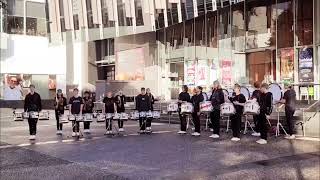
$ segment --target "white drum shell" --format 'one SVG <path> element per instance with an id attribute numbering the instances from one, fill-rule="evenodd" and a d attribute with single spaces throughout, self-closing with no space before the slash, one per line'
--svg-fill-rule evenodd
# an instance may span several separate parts
<path id="1" fill-rule="evenodd" d="M 84 117 L 84 121 L 89 121 L 90 123 L 93 119 L 93 114 L 85 114 Z"/>
<path id="2" fill-rule="evenodd" d="M 109 114 L 104 115 L 106 114 L 97 114 L 97 122 L 104 122 L 108 115 Z M 112 115 L 112 114 L 109 115 L 111 119 Z"/>
<path id="3" fill-rule="evenodd" d="M 113 115 L 113 119 L 120 119 L 120 114 L 118 113 L 114 113 Z"/>
<path id="4" fill-rule="evenodd" d="M 170 103 L 167 107 L 167 111 L 170 112 L 177 112 L 178 110 L 178 103 Z"/>
<path id="5" fill-rule="evenodd" d="M 106 116 L 102 118 L 106 119 L 110 119 L 114 116 L 113 115 L 112 113 L 108 113 L 105 115 Z"/>
<path id="6" fill-rule="evenodd" d="M 148 111 L 146 114 L 146 117 L 151 118 L 153 117 L 153 115 L 152 111 Z"/>
<path id="7" fill-rule="evenodd" d="M 244 114 L 249 114 L 256 115 L 260 113 L 260 107 L 258 103 L 259 102 L 253 101 L 247 101 L 244 106 Z"/>
<path id="8" fill-rule="evenodd" d="M 29 114 L 30 118 L 37 119 L 39 118 L 39 113 L 37 112 L 29 112 Z"/>
<path id="9" fill-rule="evenodd" d="M 27 112 L 23 112 L 22 115 L 23 119 L 28 119 L 29 117 L 29 113 Z"/>
<path id="10" fill-rule="evenodd" d="M 209 101 L 205 101 L 207 102 L 201 102 L 200 105 L 200 111 L 203 112 L 211 112 L 213 110 L 212 103 Z"/>
<path id="11" fill-rule="evenodd" d="M 236 111 L 234 105 L 231 103 L 225 103 L 221 105 L 220 110 L 221 115 L 232 115 L 236 113 Z"/>
<path id="12" fill-rule="evenodd" d="M 121 113 L 120 116 L 121 121 L 122 120 L 126 120 L 129 119 L 129 115 L 126 113 Z"/>
<path id="13" fill-rule="evenodd" d="M 153 111 L 153 118 L 158 119 L 160 118 L 160 112 L 158 111 Z"/>
<path id="14" fill-rule="evenodd" d="M 139 117 L 146 117 L 146 112 L 139 112 Z"/>
<path id="15" fill-rule="evenodd" d="M 139 119 L 139 112 L 137 111 L 133 111 L 135 112 L 131 112 L 131 119 Z"/>
<path id="16" fill-rule="evenodd" d="M 181 113 L 192 113 L 194 109 L 192 103 L 182 103 L 181 106 Z"/>
<path id="17" fill-rule="evenodd" d="M 68 118 L 69 121 L 73 121 L 77 118 L 73 115 L 69 115 Z"/>
<path id="18" fill-rule="evenodd" d="M 75 117 L 77 122 L 78 121 L 83 121 L 84 120 L 84 116 L 82 115 L 77 115 Z"/>

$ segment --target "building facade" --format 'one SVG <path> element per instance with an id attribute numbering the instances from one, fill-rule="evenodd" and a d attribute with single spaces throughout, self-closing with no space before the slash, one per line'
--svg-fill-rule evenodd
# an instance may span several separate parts
<path id="1" fill-rule="evenodd" d="M 95 84 L 96 80 L 106 80 L 111 85 L 116 86 L 120 81 L 128 86 L 120 86 L 114 89 L 124 88 L 125 94 L 134 95 L 141 86 L 150 87 L 155 94 L 166 99 L 176 98 L 182 84 L 192 86 L 202 85 L 208 91 L 214 80 L 220 80 L 225 88 L 231 87 L 235 82 L 246 86 L 256 81 L 283 83 L 287 81 L 297 85 L 297 90 L 300 94 L 304 93 L 298 85 L 308 84 L 312 87 L 306 90 L 312 98 L 319 99 L 319 85 L 312 85 L 320 82 L 320 68 L 319 64 L 320 50 L 320 2 L 316 0 L 48 0 L 49 32 L 48 36 L 52 46 L 62 46 L 66 48 L 66 74 L 67 84 L 83 86 L 87 83 Z"/>

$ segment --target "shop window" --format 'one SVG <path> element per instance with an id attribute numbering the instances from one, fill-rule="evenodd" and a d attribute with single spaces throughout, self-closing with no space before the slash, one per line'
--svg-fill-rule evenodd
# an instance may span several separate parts
<path id="1" fill-rule="evenodd" d="M 195 46 L 205 46 L 206 42 L 205 35 L 206 31 L 205 26 L 205 20 L 204 16 L 200 16 L 195 19 Z"/>
<path id="2" fill-rule="evenodd" d="M 43 19 L 27 17 L 26 20 L 26 33 L 27 35 L 36 36 L 45 36 L 47 35 L 46 20 L 47 19 Z"/>
<path id="3" fill-rule="evenodd" d="M 24 34 L 23 17 L 12 16 L 8 16 L 8 33 L 11 34 Z"/>
<path id="4" fill-rule="evenodd" d="M 277 15 L 277 42 L 278 48 L 293 47 L 294 38 L 293 31 L 293 4 L 292 0 L 278 0 L 278 4 L 276 5 Z"/>
<path id="5" fill-rule="evenodd" d="M 296 42 L 298 46 L 305 45 L 311 45 L 313 42 L 313 10 L 312 12 L 313 6 L 313 0 L 296 0 L 296 30 L 297 42 Z"/>
<path id="6" fill-rule="evenodd" d="M 245 14 L 244 7 L 244 2 L 241 3 L 238 3 L 232 6 L 232 45 L 233 49 L 240 51 L 244 51 L 245 49 L 245 32 L 246 34 L 244 18 Z"/>
<path id="7" fill-rule="evenodd" d="M 189 46 L 193 46 L 194 44 L 194 23 L 193 19 L 191 20 L 189 20 L 185 21 L 185 39 L 186 37 L 184 44 L 184 46 L 188 47 Z"/>
<path id="8" fill-rule="evenodd" d="M 217 48 L 217 31 L 218 33 L 217 28 L 217 12 L 209 12 L 207 15 L 207 43 L 207 47 L 212 47 Z"/>
<path id="9" fill-rule="evenodd" d="M 135 11 L 136 17 L 136 26 L 142 26 L 144 25 L 143 14 L 141 2 L 141 0 L 136 0 L 135 3 L 135 7 L 136 13 Z"/>

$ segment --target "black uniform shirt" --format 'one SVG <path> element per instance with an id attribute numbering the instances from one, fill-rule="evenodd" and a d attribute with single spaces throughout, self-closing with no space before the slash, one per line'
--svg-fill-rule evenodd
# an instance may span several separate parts
<path id="1" fill-rule="evenodd" d="M 220 105 L 224 103 L 225 102 L 224 99 L 224 94 L 222 90 L 223 89 L 214 89 L 210 98 L 211 103 L 215 111 L 216 110 L 220 110 Z"/>
<path id="2" fill-rule="evenodd" d="M 147 111 L 151 110 L 151 101 L 150 97 L 146 94 L 145 95 L 139 94 L 136 98 L 136 108 L 139 112 L 143 111 Z"/>
<path id="3" fill-rule="evenodd" d="M 258 102 L 260 97 L 261 91 L 260 90 L 254 90 L 251 97 L 253 100 L 255 98 Z"/>
<path id="4" fill-rule="evenodd" d="M 35 92 L 33 94 L 29 93 L 25 98 L 24 111 L 41 111 L 42 109 L 41 98 L 39 94 Z"/>
<path id="5" fill-rule="evenodd" d="M 240 103 L 245 103 L 246 101 L 246 99 L 244 95 L 242 94 L 238 94 L 240 95 L 236 95 L 234 96 L 229 98 L 231 102 L 235 102 L 236 101 Z M 243 106 L 238 105 L 234 105 L 235 109 L 236 109 L 236 113 L 241 114 L 243 113 Z"/>
<path id="6" fill-rule="evenodd" d="M 103 103 L 105 103 L 105 112 L 108 113 L 114 113 L 115 111 L 114 104 L 115 106 L 115 101 L 113 97 L 109 98 L 110 97 L 106 97 L 103 99 Z"/>
<path id="7" fill-rule="evenodd" d="M 93 112 L 93 108 L 94 104 L 93 103 L 93 99 L 89 97 L 90 98 L 83 97 L 84 105 L 83 109 L 83 113 L 91 113 Z"/>
<path id="8" fill-rule="evenodd" d="M 70 105 L 71 103 L 71 113 L 74 114 L 79 114 L 81 109 L 81 104 L 83 104 L 83 101 L 81 97 L 80 96 L 78 97 L 74 97 L 74 96 L 70 98 L 69 103 Z"/>
<path id="9" fill-rule="evenodd" d="M 292 89 L 288 89 L 290 90 L 287 90 L 284 94 L 283 100 L 284 98 L 286 102 L 285 104 L 285 108 L 289 110 L 293 110 L 293 112 L 296 108 L 296 92 Z"/>
<path id="10" fill-rule="evenodd" d="M 204 98 L 202 94 L 197 95 L 197 94 L 193 96 L 192 95 L 191 101 L 193 105 L 194 109 L 194 111 L 195 113 L 200 111 L 200 102 L 203 102 L 204 100 Z"/>
<path id="11" fill-rule="evenodd" d="M 180 101 L 191 102 L 190 96 L 189 93 L 185 92 L 181 92 L 179 95 L 179 98 L 178 98 Z M 181 105 L 181 103 L 178 104 Z"/>

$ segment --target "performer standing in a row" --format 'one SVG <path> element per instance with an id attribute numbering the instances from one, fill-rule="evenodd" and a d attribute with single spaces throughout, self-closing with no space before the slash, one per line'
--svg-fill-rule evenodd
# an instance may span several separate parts
<path id="1" fill-rule="evenodd" d="M 254 85 L 255 90 L 254 90 L 252 94 L 251 99 L 257 102 L 259 102 L 260 98 L 261 91 L 260 88 L 261 85 L 260 82 L 255 82 Z M 258 125 L 259 116 L 257 115 L 253 115 L 253 118 L 255 126 L 255 132 L 251 134 L 254 136 L 260 137 L 259 136 L 261 135 L 259 130 Z"/>
<path id="2" fill-rule="evenodd" d="M 184 102 L 191 102 L 190 96 L 188 92 L 188 87 L 187 85 L 183 85 L 182 90 L 183 91 L 179 94 L 178 105 L 179 111 L 178 111 L 181 124 L 180 122 L 180 132 L 179 130 L 178 134 L 186 134 L 186 128 L 187 124 L 186 119 L 186 115 L 182 114 L 181 111 L 181 104 Z"/>
<path id="3" fill-rule="evenodd" d="M 117 112 L 120 113 L 124 113 L 125 111 L 125 106 L 124 106 L 126 103 L 126 98 L 124 94 L 123 96 L 123 92 L 120 90 L 118 95 L 115 97 L 117 108 Z M 119 132 L 123 132 L 124 131 L 123 126 L 123 120 L 118 120 L 118 122 Z"/>
<path id="4" fill-rule="evenodd" d="M 69 100 L 69 110 L 70 110 L 72 115 L 82 115 L 83 105 L 83 101 L 82 97 L 79 96 L 79 90 L 76 88 L 74 88 L 73 93 L 73 98 L 72 96 Z M 75 121 L 72 121 L 72 125 L 73 129 L 72 137 L 77 136 L 79 136 L 80 123 Z"/>
<path id="5" fill-rule="evenodd" d="M 224 94 L 220 85 L 219 81 L 215 81 L 214 80 L 212 93 L 210 99 L 213 109 L 213 110 L 210 114 L 211 123 L 213 127 L 213 134 L 209 137 L 214 138 L 219 138 L 220 132 L 220 105 L 224 103 L 225 102 L 224 98 Z"/>
<path id="6" fill-rule="evenodd" d="M 58 89 L 57 92 L 57 94 L 55 98 L 55 101 L 54 105 L 55 109 L 55 114 L 57 125 L 57 130 L 56 134 L 58 135 L 62 135 L 62 131 L 63 125 L 64 124 L 60 123 L 60 116 L 64 114 L 64 109 L 66 105 L 67 107 L 67 99 L 64 97 L 61 89 Z"/>
<path id="7" fill-rule="evenodd" d="M 116 102 L 113 96 L 112 97 L 112 93 L 110 90 L 107 94 L 107 96 L 103 99 L 104 107 L 105 105 L 104 110 L 103 114 L 104 113 L 109 113 L 113 114 L 117 112 L 116 109 Z M 105 134 L 107 135 L 112 134 L 112 119 L 111 117 L 110 123 L 108 119 L 104 122 L 106 122 L 106 132 Z"/>
<path id="8" fill-rule="evenodd" d="M 261 140 L 260 138 L 258 141 L 255 141 L 260 144 L 267 144 L 267 119 L 267 115 L 270 115 L 272 111 L 273 104 L 272 99 L 272 93 L 268 92 L 268 84 L 264 83 L 261 86 L 261 92 L 259 102 L 260 109 L 260 113 L 258 116 L 258 129 L 261 135 L 260 136 Z"/>
<path id="9" fill-rule="evenodd" d="M 83 114 L 92 114 L 93 112 L 94 103 L 92 97 L 91 98 L 91 93 L 89 91 L 85 91 L 84 93 L 83 102 L 84 102 L 83 109 Z M 84 122 L 84 133 L 90 133 L 90 122 Z"/>
<path id="10" fill-rule="evenodd" d="M 141 88 L 141 93 L 137 96 L 135 102 L 136 100 L 136 109 L 139 113 L 142 112 L 146 112 L 151 110 L 151 101 L 150 97 L 146 94 L 146 92 L 145 88 Z M 144 133 L 146 129 L 146 124 L 151 125 L 151 121 L 150 123 L 145 123 L 143 119 L 147 117 L 139 117 L 140 133 Z M 147 118 L 146 121 L 150 121 L 151 120 Z"/>
<path id="11" fill-rule="evenodd" d="M 24 103 L 24 112 L 29 112 L 27 113 L 34 112 L 40 112 L 42 109 L 41 98 L 39 94 L 35 92 L 35 85 L 31 84 L 30 86 L 30 90 L 29 94 L 26 95 Z M 30 134 L 29 140 L 35 140 L 36 138 L 37 128 L 37 124 L 38 118 L 32 118 L 29 114 L 28 122 L 29 126 L 29 130 Z"/>
<path id="12" fill-rule="evenodd" d="M 151 109 L 149 110 L 153 111 L 154 109 L 153 104 L 154 106 L 155 100 L 155 99 L 151 92 L 150 88 L 147 88 L 146 91 L 147 93 L 146 94 L 148 95 L 151 102 Z M 147 121 L 146 128 L 147 131 L 152 131 L 151 129 L 151 125 L 153 118 L 152 116 L 151 118 L 147 118 L 150 120 Z"/>
<path id="13" fill-rule="evenodd" d="M 240 92 L 241 87 L 239 84 L 235 84 L 234 88 L 234 92 L 235 92 L 234 96 L 229 98 L 232 103 L 233 103 L 236 110 L 236 112 L 235 114 L 230 116 L 232 129 L 233 133 L 233 138 L 230 140 L 235 141 L 239 141 L 240 139 L 240 138 L 241 118 L 243 113 L 243 107 L 246 100 L 245 96 Z"/>
<path id="14" fill-rule="evenodd" d="M 194 109 L 193 113 L 192 114 L 193 121 L 195 126 L 195 132 L 191 134 L 194 136 L 200 136 L 200 102 L 203 102 L 204 100 L 204 98 L 202 94 L 201 93 L 201 87 L 199 86 L 198 85 L 195 89 L 195 94 L 192 96 L 191 101 L 193 105 Z"/>

